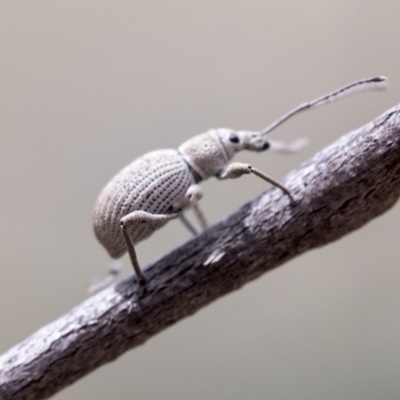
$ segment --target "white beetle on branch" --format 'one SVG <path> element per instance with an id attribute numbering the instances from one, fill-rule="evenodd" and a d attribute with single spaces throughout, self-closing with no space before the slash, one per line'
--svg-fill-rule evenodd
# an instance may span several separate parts
<path id="1" fill-rule="evenodd" d="M 198 234 L 183 214 L 183 210 L 192 206 L 203 229 L 208 228 L 205 219 L 198 206 L 198 202 L 202 197 L 202 190 L 198 184 L 203 180 L 213 176 L 219 179 L 229 179 L 252 173 L 281 189 L 292 200 L 289 190 L 259 170 L 247 164 L 237 162 L 226 165 L 237 152 L 244 149 L 260 152 L 269 149 L 285 153 L 296 152 L 305 145 L 305 139 L 300 139 L 290 144 L 276 141 L 267 141 L 266 135 L 292 116 L 304 110 L 323 105 L 359 90 L 382 88 L 386 77 L 376 77 L 357 81 L 308 103 L 304 103 L 289 112 L 260 132 L 246 131 L 236 131 L 224 128 L 213 129 L 187 140 L 177 150 L 169 149 L 153 151 L 138 158 L 118 173 L 104 188 L 97 199 L 94 210 L 94 230 L 97 238 L 115 261 L 128 251 L 138 282 L 143 286 L 147 281 L 139 266 L 134 246 L 171 220 L 179 217 L 192 233 Z M 108 277 L 101 282 L 92 286 L 89 291 L 96 291 L 111 283 L 117 277 L 120 267 L 113 262 Z"/>

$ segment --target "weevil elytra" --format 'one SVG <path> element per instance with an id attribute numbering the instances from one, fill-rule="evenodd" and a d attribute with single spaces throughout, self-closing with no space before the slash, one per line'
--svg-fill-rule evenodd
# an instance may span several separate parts
<path id="1" fill-rule="evenodd" d="M 213 176 L 219 179 L 229 179 L 252 173 L 277 187 L 291 199 L 291 195 L 289 190 L 262 172 L 248 164 L 235 162 L 227 165 L 228 161 L 232 159 L 236 152 L 244 149 L 259 152 L 269 149 L 285 153 L 297 152 L 306 143 L 302 139 L 289 144 L 276 141 L 267 141 L 266 135 L 292 116 L 302 111 L 323 105 L 359 90 L 382 88 L 386 80 L 386 77 L 374 77 L 357 81 L 309 102 L 301 104 L 261 131 L 237 131 L 225 128 L 213 129 L 193 137 L 182 144 L 177 150 L 169 149 L 152 151 L 138 158 L 114 176 L 101 192 L 97 199 L 94 209 L 94 230 L 97 238 L 113 259 L 119 259 L 127 250 L 140 285 L 146 284 L 146 279 L 139 266 L 134 246 L 172 219 L 180 218 L 192 233 L 196 234 L 196 230 L 184 216 L 183 211 L 189 207 L 193 208 L 203 229 L 208 226 L 198 204 L 203 194 L 198 183 Z M 114 262 L 108 277 L 103 281 L 92 286 L 89 291 L 99 290 L 114 280 L 119 270 Z"/>

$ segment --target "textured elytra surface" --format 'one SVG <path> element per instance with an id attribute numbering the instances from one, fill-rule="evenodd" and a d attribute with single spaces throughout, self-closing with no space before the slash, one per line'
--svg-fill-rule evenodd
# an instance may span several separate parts
<path id="1" fill-rule="evenodd" d="M 121 218 L 136 210 L 143 210 L 153 214 L 172 214 L 182 209 L 185 204 L 185 194 L 190 185 L 194 183 L 194 178 L 182 156 L 175 150 L 166 149 L 150 152 L 132 162 L 117 174 L 105 187 L 100 194 L 96 202 L 93 215 L 95 235 L 113 258 L 121 257 L 126 251 L 125 243 L 120 230 L 120 224 Z M 131 240 L 135 244 L 146 238 L 156 230 L 162 227 L 166 222 L 155 221 L 129 231 Z"/>
<path id="2" fill-rule="evenodd" d="M 132 296 L 139 291 L 134 276 L 90 298 L 67 314 L 44 328 L 0 357 L 0 399 L 44 399 L 99 366 L 114 359 L 129 349 L 138 345 L 175 322 L 193 313 L 218 298 L 303 252 L 328 243 L 360 227 L 395 204 L 400 194 L 400 104 L 360 130 L 350 133 L 317 154 L 288 175 L 283 182 L 292 192 L 296 201 L 292 203 L 277 189 L 273 188 L 211 228 L 209 235 L 202 235 L 180 247 L 149 267 L 146 275 L 150 280 L 140 296 L 140 310 L 129 313 Z M 215 262 L 208 262 L 211 256 L 220 255 Z"/>

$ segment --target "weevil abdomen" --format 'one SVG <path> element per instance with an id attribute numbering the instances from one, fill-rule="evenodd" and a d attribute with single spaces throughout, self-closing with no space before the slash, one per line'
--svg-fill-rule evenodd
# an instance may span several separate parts
<path id="1" fill-rule="evenodd" d="M 121 218 L 136 210 L 142 210 L 152 214 L 170 214 L 178 212 L 185 206 L 186 199 L 185 195 L 189 186 L 195 183 L 195 179 L 187 163 L 179 152 L 172 150 L 160 150 L 151 152 L 135 160 L 113 177 L 101 192 L 96 201 L 94 211 L 94 229 L 96 236 L 112 257 L 117 258 L 123 255 L 126 251 L 126 247 L 120 227 Z M 166 221 L 161 221 L 151 225 L 147 224 L 140 228 L 129 232 L 132 242 L 135 244 L 148 237 L 156 230 L 165 225 Z"/>

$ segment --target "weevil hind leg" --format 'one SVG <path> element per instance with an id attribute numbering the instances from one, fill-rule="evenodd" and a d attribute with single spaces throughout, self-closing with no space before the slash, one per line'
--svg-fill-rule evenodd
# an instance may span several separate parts
<path id="1" fill-rule="evenodd" d="M 138 281 L 141 286 L 146 285 L 146 279 L 139 265 L 134 245 L 134 240 L 131 236 L 131 232 L 138 232 L 138 235 L 142 234 L 135 240 L 139 240 L 148 236 L 149 234 L 163 225 L 169 220 L 177 218 L 179 215 L 178 213 L 170 214 L 153 214 L 141 210 L 137 210 L 123 217 L 120 222 L 121 230 L 130 259 Z"/>
<path id="2" fill-rule="evenodd" d="M 121 260 L 117 259 L 111 259 L 110 264 L 109 271 L 105 278 L 99 281 L 93 283 L 87 288 L 88 293 L 93 294 L 105 288 L 110 285 L 116 281 L 120 273 L 122 268 L 122 264 Z"/>

